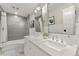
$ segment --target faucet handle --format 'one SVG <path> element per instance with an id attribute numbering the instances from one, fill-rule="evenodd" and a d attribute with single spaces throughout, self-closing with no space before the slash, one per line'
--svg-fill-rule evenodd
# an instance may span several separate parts
<path id="1" fill-rule="evenodd" d="M 55 38 L 54 34 L 52 37 L 52 40 L 56 39 Z"/>

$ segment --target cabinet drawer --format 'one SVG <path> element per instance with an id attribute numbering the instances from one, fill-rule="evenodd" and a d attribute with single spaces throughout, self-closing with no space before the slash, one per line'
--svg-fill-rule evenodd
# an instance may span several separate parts
<path id="1" fill-rule="evenodd" d="M 30 45 L 31 51 L 30 52 L 32 56 L 48 56 L 48 54 L 40 48 L 34 44 L 32 44 Z"/>
<path id="2" fill-rule="evenodd" d="M 27 40 L 25 44 L 25 49 L 24 47 L 25 51 L 24 49 L 25 53 L 25 55 L 30 56 L 48 56 L 48 54 L 41 49 L 33 43 L 31 41 Z"/>

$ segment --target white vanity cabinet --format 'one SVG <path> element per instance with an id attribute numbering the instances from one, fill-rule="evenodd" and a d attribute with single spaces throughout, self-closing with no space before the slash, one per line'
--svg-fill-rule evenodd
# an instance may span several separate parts
<path id="1" fill-rule="evenodd" d="M 47 40 L 43 40 L 41 37 L 38 37 L 37 38 L 35 36 L 27 36 L 25 37 L 25 41 L 24 41 L 25 43 L 24 43 L 24 54 L 25 56 L 74 56 L 76 54 L 77 48 L 78 46 L 77 45 L 73 45 L 71 46 L 71 45 L 67 45 L 65 47 L 61 46 L 59 43 L 58 44 L 52 41 L 52 42 L 50 41 L 50 39 Z M 51 44 L 50 44 L 51 43 Z M 58 45 L 59 44 L 59 45 Z"/>
<path id="2" fill-rule="evenodd" d="M 48 56 L 50 54 L 48 54 L 40 48 L 34 44 L 34 43 L 27 39 L 26 40 L 26 41 L 24 45 L 24 52 L 26 56 Z"/>

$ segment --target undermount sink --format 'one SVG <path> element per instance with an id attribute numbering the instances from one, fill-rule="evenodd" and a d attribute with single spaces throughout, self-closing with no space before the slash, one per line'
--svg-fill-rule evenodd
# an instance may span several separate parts
<path id="1" fill-rule="evenodd" d="M 61 51 L 65 46 L 66 48 L 66 45 L 56 42 L 52 40 L 48 40 L 48 39 L 44 41 L 43 44 L 50 48 L 54 49 L 58 51 Z"/>

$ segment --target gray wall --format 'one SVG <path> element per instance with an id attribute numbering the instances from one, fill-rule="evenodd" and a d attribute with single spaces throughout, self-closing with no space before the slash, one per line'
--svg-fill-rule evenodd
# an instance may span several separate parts
<path id="1" fill-rule="evenodd" d="M 11 40 L 23 39 L 25 37 L 23 36 L 29 35 L 28 25 L 27 18 L 25 18 L 18 16 L 10 14 L 7 14 L 7 18 L 8 22 L 7 20 L 8 24 L 7 22 L 8 30 L 8 38 L 9 42 Z"/>

